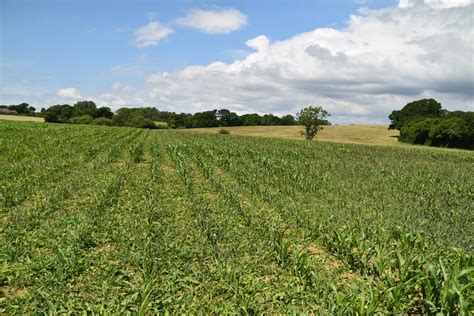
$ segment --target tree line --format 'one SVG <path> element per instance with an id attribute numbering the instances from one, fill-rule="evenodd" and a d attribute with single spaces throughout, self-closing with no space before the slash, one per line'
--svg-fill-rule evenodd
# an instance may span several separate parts
<path id="1" fill-rule="evenodd" d="M 423 99 L 408 103 L 407 105 L 400 110 L 394 110 L 389 116 L 391 123 L 388 129 L 396 129 L 400 130 L 399 141 L 415 144 L 421 144 L 440 147 L 462 148 L 467 149 L 474 149 L 474 112 L 450 111 L 443 109 L 440 103 L 433 99 Z"/>
<path id="2" fill-rule="evenodd" d="M 121 108 L 114 112 L 108 107 L 99 107 L 92 101 L 79 101 L 73 105 L 65 104 L 51 106 L 36 113 L 34 108 L 25 103 L 20 105 L 0 106 L 3 108 L 15 111 L 19 114 L 25 114 L 43 116 L 46 122 L 119 126 L 125 126 L 145 128 L 184 128 L 217 127 L 271 125 L 296 125 L 298 124 L 294 116 L 289 114 L 281 117 L 271 114 L 260 115 L 256 113 L 240 115 L 227 109 L 223 109 L 198 112 L 193 114 L 187 113 L 180 113 L 165 111 L 161 111 L 154 107 L 136 108 Z"/>
<path id="3" fill-rule="evenodd" d="M 27 103 L 20 103 L 22 104 L 14 105 L 0 105 L 0 113 L 11 114 L 31 115 L 35 115 L 36 113 L 36 108 L 35 108 Z"/>

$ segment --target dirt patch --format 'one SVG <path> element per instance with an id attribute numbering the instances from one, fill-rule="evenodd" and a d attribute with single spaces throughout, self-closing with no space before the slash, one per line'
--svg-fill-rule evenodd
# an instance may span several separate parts
<path id="1" fill-rule="evenodd" d="M 353 272 L 351 271 L 343 273 L 340 277 L 342 282 L 346 284 L 350 282 L 351 281 L 356 278 L 356 274 Z"/>
<path id="2" fill-rule="evenodd" d="M 7 298 L 11 299 L 20 298 L 24 297 L 26 293 L 24 289 L 19 289 L 11 287 L 3 287 L 1 288 L 0 289 L 0 293 L 4 293 L 2 294 Z"/>
<path id="3" fill-rule="evenodd" d="M 330 270 L 336 270 L 341 268 L 345 265 L 340 261 L 336 259 L 332 258 L 331 259 L 327 261 L 325 267 Z"/>
<path id="4" fill-rule="evenodd" d="M 313 243 L 314 244 L 310 244 L 307 249 L 312 255 L 319 256 L 327 256 L 328 254 L 321 248 L 317 245 Z"/>
<path id="5" fill-rule="evenodd" d="M 102 245 L 97 248 L 97 252 L 102 253 L 113 253 L 118 251 L 118 249 L 114 246 L 109 244 L 106 244 Z"/>
<path id="6" fill-rule="evenodd" d="M 337 259 L 333 256 L 329 254 L 322 248 L 316 244 L 312 242 L 307 248 L 310 253 L 315 256 L 322 259 L 324 263 L 324 267 L 328 270 L 336 270 L 341 268 L 345 265 L 341 261 Z"/>
<path id="7" fill-rule="evenodd" d="M 133 165 L 139 168 L 149 167 L 150 163 L 148 162 L 142 162 L 138 163 L 136 163 Z"/>

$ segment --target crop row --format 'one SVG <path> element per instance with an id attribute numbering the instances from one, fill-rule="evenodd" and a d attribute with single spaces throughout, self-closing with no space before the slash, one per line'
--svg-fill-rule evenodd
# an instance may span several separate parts
<path id="1" fill-rule="evenodd" d="M 242 313 L 274 313 L 323 312 L 368 314 L 375 313 L 469 313 L 473 311 L 474 263 L 472 252 L 474 157 L 470 153 L 341 144 L 318 143 L 183 133 L 178 131 L 152 131 L 124 128 L 3 122 L 0 126 L 1 196 L 0 259 L 0 311 L 10 313 L 88 311 L 102 313 L 132 312 L 141 314 L 161 312 Z"/>

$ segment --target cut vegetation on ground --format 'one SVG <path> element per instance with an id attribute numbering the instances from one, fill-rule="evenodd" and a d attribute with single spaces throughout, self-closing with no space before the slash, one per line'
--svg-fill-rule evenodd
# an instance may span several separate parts
<path id="1" fill-rule="evenodd" d="M 32 116 L 16 115 L 10 115 L 0 114 L 0 120 L 20 121 L 25 121 L 40 122 L 44 122 L 44 119 L 41 117 Z"/>
<path id="2" fill-rule="evenodd" d="M 473 313 L 473 250 L 474 154 L 461 151 L 409 150 L 401 148 L 257 138 L 191 133 L 169 130 L 151 130 L 94 126 L 41 124 L 0 121 L 0 259 L 0 312 L 8 314 L 76 312 L 85 311 L 100 313 L 231 313 L 361 313 Z"/>
<path id="3" fill-rule="evenodd" d="M 397 138 L 400 133 L 396 130 L 388 130 L 386 125 L 332 125 L 323 127 L 325 128 L 316 135 L 315 140 L 348 143 L 383 145 L 400 146 L 405 146 L 407 144 L 399 143 Z M 242 126 L 238 127 L 225 127 L 232 135 L 247 136 L 255 136 L 270 137 L 300 140 L 304 140 L 305 136 L 300 133 L 303 129 L 302 126 Z M 194 129 L 187 129 L 182 131 L 206 133 L 217 133 L 220 128 L 198 128 Z"/>

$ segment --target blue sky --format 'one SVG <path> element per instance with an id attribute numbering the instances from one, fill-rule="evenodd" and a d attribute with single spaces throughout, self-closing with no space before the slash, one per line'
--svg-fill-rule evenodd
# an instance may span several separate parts
<path id="1" fill-rule="evenodd" d="M 408 19 L 419 20 L 434 14 L 441 20 L 457 14 L 469 6 L 472 20 L 472 1 L 459 0 L 455 6 L 440 7 L 428 3 L 414 4 L 409 1 L 359 0 L 289 1 L 107 1 L 47 0 L 43 1 L 1 0 L 0 4 L 1 34 L 0 58 L 1 104 L 28 102 L 37 108 L 58 103 L 73 103 L 79 99 L 89 99 L 116 109 L 122 106 L 156 106 L 161 109 L 192 112 L 207 109 L 225 107 L 241 112 L 256 112 L 292 113 L 304 103 L 325 103 L 340 122 L 382 122 L 388 109 L 403 106 L 406 100 L 432 95 L 464 109 L 472 109 L 472 94 L 444 91 L 443 80 L 427 82 L 411 91 L 404 82 L 409 70 L 398 73 L 396 65 L 385 69 L 397 84 L 381 79 L 377 69 L 394 61 L 387 58 L 372 66 L 369 61 L 359 60 L 355 46 L 339 44 L 336 39 L 340 38 L 347 42 L 377 46 L 387 38 L 386 48 L 400 41 L 389 19 Z M 421 67 L 428 77 L 428 65 L 417 65 L 417 51 L 407 40 L 408 62 L 414 70 Z M 468 90 L 472 84 L 472 66 L 468 72 L 453 78 Z M 312 61 L 294 57 L 300 54 L 290 46 L 303 49 Z M 463 48 L 467 58 L 472 51 L 472 45 L 460 43 Z M 432 43 L 420 42 L 421 48 L 430 53 Z M 419 37 L 429 39 L 439 30 L 435 29 Z M 359 76 L 352 73 L 359 65 L 364 65 Z M 374 47 L 374 51 L 364 52 L 364 56 L 384 51 Z M 442 45 L 452 40 L 452 36 L 444 37 Z M 350 82 L 343 90 L 338 82 Z M 382 99 L 387 103 L 374 108 Z M 460 20 L 459 29 L 466 31 Z M 455 72 L 457 65 L 448 65 Z M 353 60 L 359 64 L 347 64 Z M 251 44 L 247 41 L 258 38 Z M 418 81 L 410 76 L 409 81 Z M 441 57 L 439 63 L 447 61 Z"/>

